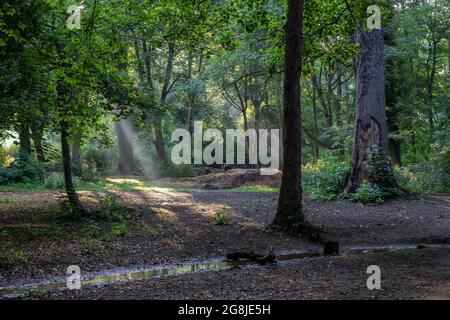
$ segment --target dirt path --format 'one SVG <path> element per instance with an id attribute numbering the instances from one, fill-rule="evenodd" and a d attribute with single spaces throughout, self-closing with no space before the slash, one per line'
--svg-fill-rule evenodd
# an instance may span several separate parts
<path id="1" fill-rule="evenodd" d="M 26 253 L 27 263 L 0 264 L 0 286 L 22 278 L 41 278 L 53 275 L 63 275 L 68 265 L 79 265 L 83 271 L 97 271 L 120 266 L 143 265 L 179 262 L 195 258 L 220 257 L 233 250 L 253 250 L 265 252 L 272 246 L 276 251 L 315 248 L 316 244 L 290 235 L 264 232 L 263 229 L 273 218 L 277 202 L 277 193 L 204 192 L 172 192 L 166 189 L 157 189 L 153 191 L 136 191 L 114 192 L 121 200 L 124 211 L 137 212 L 137 218 L 131 223 L 129 236 L 110 241 L 97 237 L 90 239 L 80 238 L 80 234 L 87 226 L 83 224 L 69 223 L 62 226 L 63 234 L 56 237 L 44 236 L 30 240 L 20 235 L 24 228 L 33 230 L 49 223 L 46 217 L 48 210 L 58 210 L 58 193 L 40 192 L 0 193 L 1 197 L 8 200 L 0 206 L 0 228 L 13 236 L 14 245 Z M 380 206 L 364 206 L 344 200 L 330 202 L 306 201 L 308 219 L 317 225 L 323 225 L 327 230 L 327 238 L 339 241 L 343 245 L 362 244 L 417 243 L 435 243 L 450 242 L 450 196 L 443 195 L 393 200 Z M 287 275 L 298 269 L 297 273 L 303 276 L 297 280 L 291 279 L 298 286 L 308 279 L 310 287 L 318 286 L 311 297 L 339 297 L 337 291 L 327 291 L 322 283 L 329 282 L 345 288 L 344 282 L 366 276 L 363 266 L 367 263 L 370 256 L 362 258 L 336 258 L 331 261 L 343 275 L 336 278 L 325 269 L 328 260 L 294 266 L 285 270 L 261 270 L 263 282 L 246 297 L 244 289 L 230 294 L 229 298 L 263 297 L 277 278 L 286 278 L 281 283 L 288 281 Z M 227 272 L 188 276 L 178 279 L 169 279 L 158 282 L 151 281 L 130 286 L 145 297 L 151 297 L 151 293 L 137 287 L 146 285 L 156 288 L 165 285 L 179 289 L 186 283 L 186 288 L 172 298 L 194 297 L 202 292 L 217 292 L 218 297 L 225 297 L 240 280 L 249 278 L 241 286 L 251 285 L 260 281 L 245 270 L 236 270 L 236 274 Z M 410 265 L 417 263 L 417 274 L 425 272 L 427 264 L 433 274 L 420 280 L 432 287 L 433 279 L 439 276 L 440 257 L 448 257 L 448 252 L 441 252 L 434 259 L 432 253 L 421 257 L 417 251 L 411 254 L 382 254 L 377 259 L 386 260 L 393 275 L 406 267 L 407 256 L 411 256 Z M 98 199 L 107 193 L 81 192 L 83 201 L 93 206 L 98 205 Z M 224 212 L 230 223 L 224 226 L 211 225 L 217 212 Z M 217 284 L 230 282 L 229 287 L 223 285 L 206 290 L 200 283 L 211 281 L 208 277 L 216 277 Z M 112 296 L 116 290 L 112 287 L 92 292 L 92 296 L 99 295 Z M 282 286 L 274 286 L 273 298 L 282 298 Z M 358 295 L 356 287 L 351 286 L 343 299 Z M 309 297 L 305 290 L 301 290 L 291 298 Z M 171 297 L 173 291 L 160 292 L 160 297 Z M 442 281 L 446 284 L 448 274 L 442 273 Z M 120 288 L 116 288 L 118 297 L 126 297 L 120 294 Z M 404 297 L 390 293 L 387 297 Z M 405 292 L 411 292 L 405 283 Z"/>

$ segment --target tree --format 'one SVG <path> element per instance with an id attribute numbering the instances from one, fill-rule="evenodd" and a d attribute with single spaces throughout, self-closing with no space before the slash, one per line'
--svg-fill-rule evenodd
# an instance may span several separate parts
<path id="1" fill-rule="evenodd" d="M 388 136 L 385 107 L 386 102 L 385 93 L 384 48 L 384 35 L 382 30 L 375 29 L 370 32 L 359 29 L 356 35 L 357 41 L 360 46 L 360 51 L 357 56 L 356 62 L 357 66 L 357 112 L 352 154 L 351 171 L 348 177 L 348 182 L 344 192 L 348 194 L 356 192 L 363 181 L 374 182 L 378 182 L 380 172 L 373 172 L 369 164 L 370 157 L 379 152 L 381 157 L 387 157 L 389 150 Z M 386 187 L 390 186 L 392 187 L 396 186 L 395 179 L 390 173 L 391 171 L 387 167 L 388 176 L 384 177 Z M 391 161 L 387 161 L 389 166 Z"/>
<path id="2" fill-rule="evenodd" d="M 305 218 L 302 206 L 301 167 L 301 132 L 300 99 L 301 53 L 303 34 L 303 12 L 304 4 L 303 0 L 288 0 L 288 14 L 287 23 L 285 27 L 285 37 L 286 43 L 285 56 L 284 101 L 283 134 L 283 171 L 278 205 L 277 212 L 273 224 L 281 228 L 301 230 L 305 223 Z"/>

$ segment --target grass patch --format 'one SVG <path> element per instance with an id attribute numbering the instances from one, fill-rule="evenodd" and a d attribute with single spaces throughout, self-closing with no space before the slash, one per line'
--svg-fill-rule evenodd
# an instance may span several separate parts
<path id="1" fill-rule="evenodd" d="M 8 248 L 4 250 L 3 249 L 0 253 L 0 263 L 7 264 L 26 263 L 27 261 L 26 255 L 24 251 L 12 248 Z"/>
<path id="2" fill-rule="evenodd" d="M 304 192 L 309 193 L 313 200 L 333 200 L 337 199 L 341 196 L 344 189 L 345 177 L 349 169 L 349 165 L 334 158 L 325 158 L 319 160 L 315 163 L 312 163 L 302 166 L 302 183 Z"/>
<path id="3" fill-rule="evenodd" d="M 26 263 L 27 259 L 25 252 L 19 249 L 13 247 L 8 232 L 4 230 L 0 230 L 0 264 L 5 264 Z"/>
<path id="4" fill-rule="evenodd" d="M 159 186 L 151 181 L 147 181 L 143 179 L 135 179 L 103 178 L 89 181 L 81 180 L 75 180 L 75 186 L 77 190 L 82 191 L 125 191 L 146 190 L 150 190 Z M 52 174 L 46 179 L 45 183 L 19 183 L 0 185 L 0 191 L 47 191 L 64 190 L 64 184 L 61 180 L 59 174 Z"/>
<path id="5" fill-rule="evenodd" d="M 279 193 L 279 189 L 278 187 L 274 187 L 261 185 L 251 185 L 247 186 L 244 186 L 228 190 L 228 191 L 235 192 L 240 192 L 247 193 L 245 192 L 252 193 L 250 192 L 267 193 Z"/>
<path id="6" fill-rule="evenodd" d="M 10 199 L 9 199 L 5 197 L 1 197 L 0 200 L 0 204 L 6 204 L 10 203 Z"/>
<path id="7" fill-rule="evenodd" d="M 222 210 L 216 213 L 214 219 L 211 223 L 212 225 L 219 226 L 224 226 L 229 224 L 230 220 L 227 214 L 231 209 L 230 207 L 226 206 L 224 206 Z"/>
<path id="8" fill-rule="evenodd" d="M 108 241 L 114 241 L 118 239 L 119 238 L 127 237 L 130 235 L 129 224 L 127 223 L 116 223 L 111 226 L 111 227 L 110 231 L 103 236 L 101 240 Z"/>
<path id="9" fill-rule="evenodd" d="M 162 230 L 159 228 L 152 227 L 146 224 L 144 224 L 142 228 L 143 232 L 149 236 L 152 237 L 157 237 L 161 235 L 162 234 Z"/>
<path id="10" fill-rule="evenodd" d="M 351 194 L 351 199 L 362 204 L 382 204 L 385 202 L 386 196 L 377 185 L 373 186 L 368 184 L 364 184 L 359 187 L 355 193 Z"/>

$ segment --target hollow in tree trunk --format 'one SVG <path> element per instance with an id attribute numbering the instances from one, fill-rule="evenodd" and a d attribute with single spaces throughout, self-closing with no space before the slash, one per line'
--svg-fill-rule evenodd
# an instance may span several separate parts
<path id="1" fill-rule="evenodd" d="M 380 152 L 386 159 L 390 166 L 390 161 L 387 157 L 389 150 L 385 105 L 386 104 L 385 91 L 384 54 L 384 42 L 382 30 L 374 30 L 370 32 L 361 31 L 357 33 L 357 40 L 360 45 L 360 51 L 357 57 L 357 111 L 355 127 L 355 134 L 353 144 L 351 171 L 347 179 L 347 185 L 345 189 L 346 194 L 354 193 L 359 187 L 364 180 L 370 183 L 379 178 L 375 175 L 371 171 L 368 161 L 374 152 Z M 384 187 L 390 184 L 395 188 L 395 178 L 391 175 L 384 178 Z M 391 173 L 392 170 L 385 171 Z"/>
<path id="2" fill-rule="evenodd" d="M 276 215 L 272 225 L 279 227 L 289 229 L 300 229 L 305 223 L 305 218 L 302 206 L 301 169 L 301 127 L 300 104 L 301 49 L 302 45 L 303 13 L 303 0 L 288 0 L 288 20 L 285 29 L 286 44 L 285 55 L 284 99 L 283 134 L 283 171 L 278 206 Z"/>

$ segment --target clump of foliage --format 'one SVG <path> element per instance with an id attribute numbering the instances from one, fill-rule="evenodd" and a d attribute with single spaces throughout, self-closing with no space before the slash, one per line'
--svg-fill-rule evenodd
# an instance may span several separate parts
<path id="1" fill-rule="evenodd" d="M 25 183 L 42 182 L 45 178 L 46 174 L 46 170 L 42 165 L 31 159 L 26 157 L 16 159 L 10 167 L 6 168 L 0 168 L 0 185 L 4 185 L 18 183 Z"/>
<path id="2" fill-rule="evenodd" d="M 146 224 L 145 223 L 142 227 L 142 229 L 145 233 L 151 237 L 157 237 L 161 235 L 162 234 L 162 230 L 161 229 L 156 227 L 152 227 Z"/>
<path id="3" fill-rule="evenodd" d="M 91 180 L 100 175 L 106 174 L 111 171 L 117 164 L 117 156 L 115 150 L 110 148 L 96 148 L 89 146 L 83 150 L 83 157 L 85 162 L 85 166 L 83 166 L 83 179 L 87 180 Z"/>
<path id="4" fill-rule="evenodd" d="M 378 148 L 370 154 L 369 158 L 366 163 L 368 171 L 368 179 L 370 182 L 370 186 L 368 190 L 365 186 L 360 187 L 363 191 L 361 192 L 366 192 L 372 190 L 373 195 L 380 195 L 384 201 L 385 200 L 398 196 L 401 192 L 400 188 L 395 178 L 394 170 L 390 159 L 388 155 Z"/>
<path id="5" fill-rule="evenodd" d="M 364 184 L 359 187 L 355 193 L 351 194 L 351 199 L 357 202 L 364 204 L 372 204 L 370 203 L 380 204 L 384 203 L 385 200 L 387 195 L 381 191 L 381 189 L 376 185 L 366 184 Z"/>
<path id="6" fill-rule="evenodd" d="M 229 224 L 229 219 L 225 212 L 224 211 L 221 211 L 217 212 L 214 218 L 214 219 L 211 223 L 212 225 L 219 226 L 224 226 Z"/>
<path id="7" fill-rule="evenodd" d="M 46 189 L 53 190 L 60 190 L 65 188 L 64 175 L 61 173 L 53 172 L 55 173 L 52 173 L 46 178 L 44 182 L 44 186 Z M 74 177 L 74 182 L 76 185 L 76 180 Z"/>
<path id="8" fill-rule="evenodd" d="M 50 221 L 79 221 L 84 219 L 86 215 L 83 215 L 83 212 L 79 212 L 77 209 L 72 206 L 68 200 L 63 200 L 59 202 L 59 210 L 56 211 L 48 215 L 47 219 Z"/>
<path id="9" fill-rule="evenodd" d="M 123 212 L 122 208 L 120 206 L 119 200 L 118 196 L 117 196 L 113 194 L 109 194 L 111 195 L 107 195 L 103 198 L 104 204 L 102 210 L 102 212 L 107 219 L 108 221 L 117 222 L 127 222 L 132 220 L 133 216 L 129 214 Z"/>
<path id="10" fill-rule="evenodd" d="M 169 164 L 160 165 L 157 169 L 161 176 L 166 177 L 176 178 L 187 177 L 193 177 L 196 175 L 196 171 L 192 165 L 174 165 L 171 163 L 167 163 Z"/>
<path id="11" fill-rule="evenodd" d="M 21 250 L 19 250 L 13 247 L 8 234 L 5 230 L 0 230 L 0 264 L 6 264 L 23 263 L 27 262 L 26 254 Z"/>
<path id="12" fill-rule="evenodd" d="M 95 222 L 94 221 L 90 221 L 90 223 L 83 229 L 82 233 L 82 237 L 87 240 L 90 240 L 96 238 L 100 235 L 101 231 L 101 227 Z"/>
<path id="13" fill-rule="evenodd" d="M 412 193 L 450 193 L 450 151 L 446 151 L 432 157 L 428 162 L 417 164 L 409 164 L 402 168 L 396 168 L 396 177 L 401 187 Z"/>
<path id="14" fill-rule="evenodd" d="M 120 222 L 122 223 L 116 223 L 112 225 L 110 231 L 102 237 L 102 240 L 109 241 L 113 241 L 119 238 L 130 236 L 129 223 L 125 222 Z"/>
<path id="15" fill-rule="evenodd" d="M 333 200 L 340 197 L 344 188 L 346 175 L 348 174 L 349 168 L 348 163 L 343 162 L 334 157 L 327 157 L 322 159 L 321 159 L 314 163 L 310 163 L 302 167 L 302 182 L 304 191 L 310 193 L 312 198 L 318 200 Z"/>

